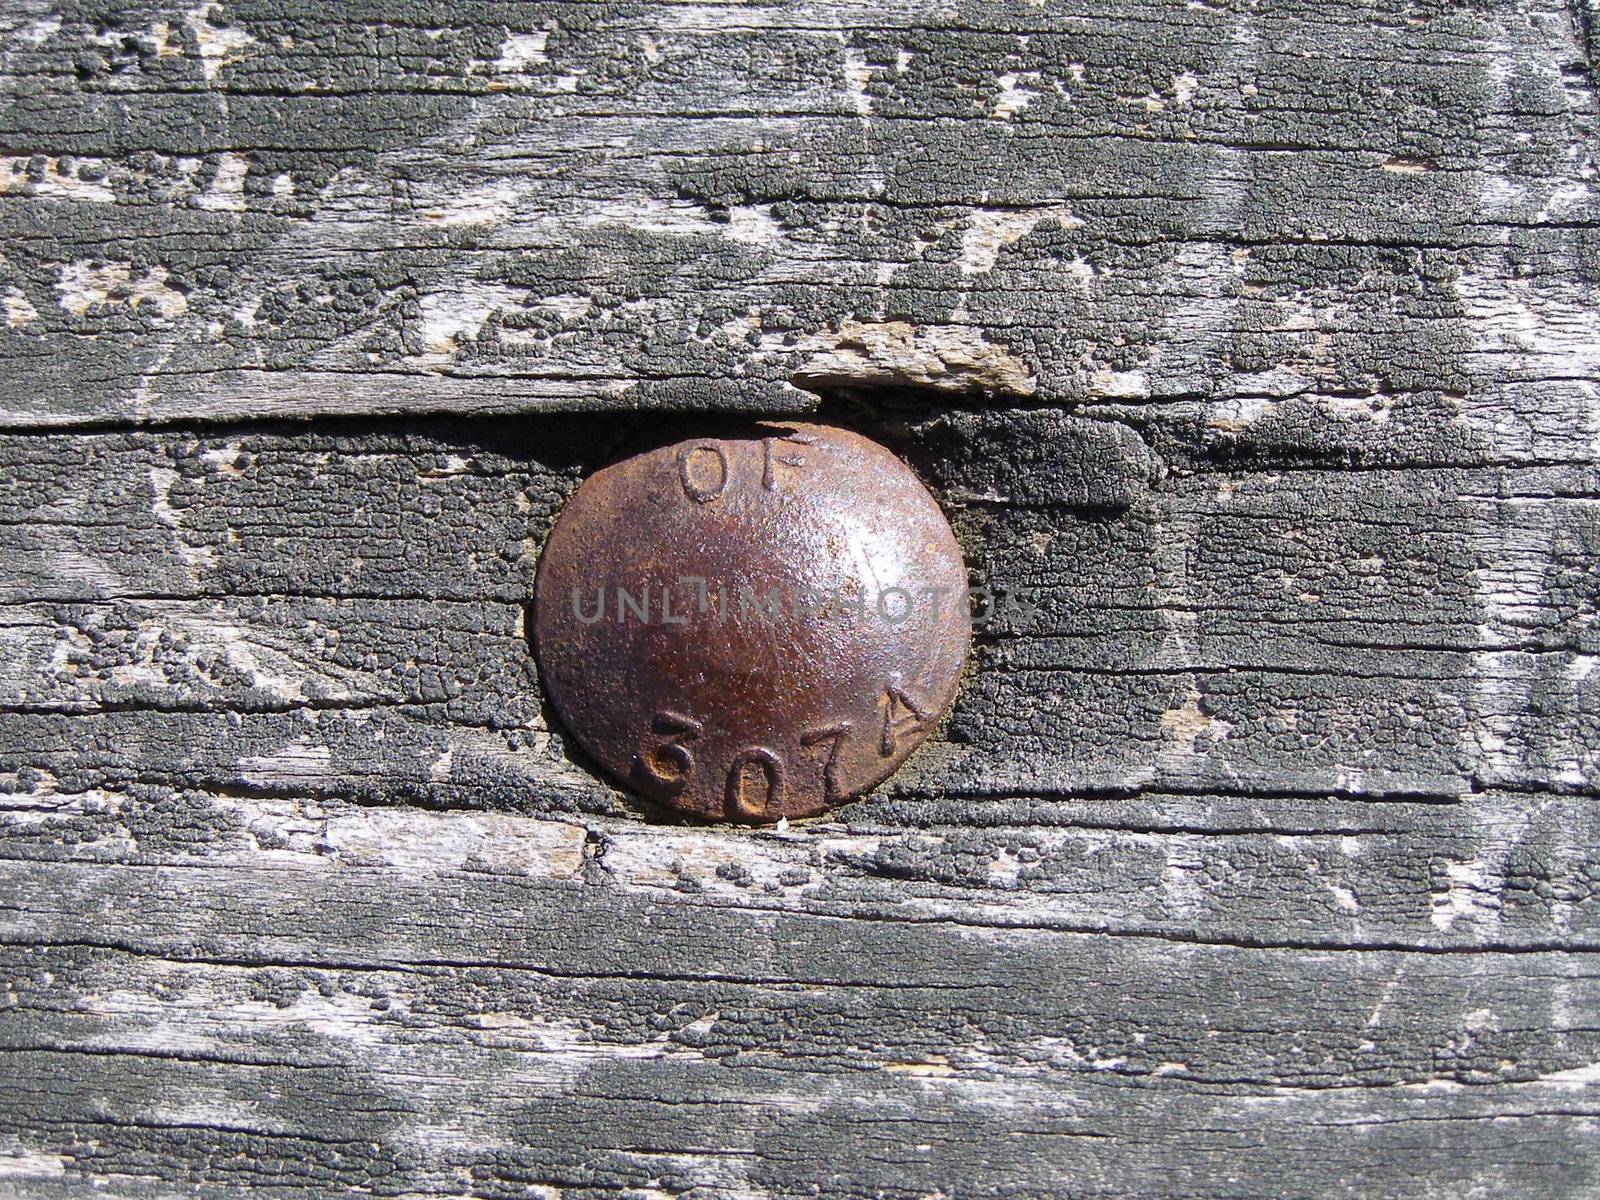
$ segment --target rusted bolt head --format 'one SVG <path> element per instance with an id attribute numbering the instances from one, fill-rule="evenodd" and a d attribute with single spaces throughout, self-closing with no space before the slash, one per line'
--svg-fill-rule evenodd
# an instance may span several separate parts
<path id="1" fill-rule="evenodd" d="M 885 779 L 931 731 L 953 700 L 971 637 L 966 570 L 947 520 L 915 475 L 887 449 L 844 429 L 786 422 L 752 425 L 736 434 L 685 440 L 627 458 L 590 476 L 566 504 L 544 547 L 535 586 L 535 646 L 547 695 L 573 735 L 618 780 L 650 798 L 703 817 L 759 823 L 817 814 Z"/>

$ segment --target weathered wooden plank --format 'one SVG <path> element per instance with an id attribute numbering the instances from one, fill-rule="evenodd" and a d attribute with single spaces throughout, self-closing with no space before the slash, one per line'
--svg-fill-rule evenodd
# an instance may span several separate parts
<path id="1" fill-rule="evenodd" d="M 639 406 L 793 408 L 815 402 L 793 387 L 888 382 L 1070 402 L 1131 400 L 1181 446 L 1198 426 L 1213 452 L 1460 462 L 1592 458 L 1593 289 L 1580 268 L 1593 249 L 1594 193 L 1584 165 L 1596 118 L 1582 23 L 1567 6 L 1078 6 L 1060 13 L 985 3 L 956 10 L 812 5 L 757 14 L 708 6 L 417 4 L 395 13 L 291 5 L 129 9 L 111 23 L 21 9 L 0 41 L 12 156 L 0 220 L 7 235 L 4 421 L 20 426 L 324 413 Z"/>
<path id="2" fill-rule="evenodd" d="M 1182 1169 L 1201 1195 L 1282 1194 L 1282 1155 L 1311 1181 L 1333 1168 L 1384 1194 L 1382 1131 L 1423 1131 L 1418 1180 L 1573 1193 L 1587 1186 L 1583 1103 L 1595 1053 L 1586 959 L 1599 948 L 1591 798 L 1483 791 L 1499 770 L 1524 787 L 1589 786 L 1584 676 L 1593 636 L 1591 469 L 1209 472 L 1150 483 L 1154 463 L 1126 430 L 1031 414 L 943 418 L 906 443 L 951 503 L 973 562 L 997 585 L 1029 590 L 1038 614 L 992 627 L 952 731 L 886 796 L 777 836 L 643 824 L 548 734 L 521 622 L 538 536 L 588 460 L 615 442 L 593 422 L 9 439 L 0 514 L 11 542 L 2 735 L 12 790 L 0 834 L 0 925 L 16 959 L 0 1041 L 24 1086 L 0 1112 L 28 1187 L 125 1174 L 228 1191 L 365 1184 L 427 1195 L 468 1176 L 481 1195 L 533 1180 L 608 1194 L 663 1176 L 718 1192 L 881 1189 L 909 1145 L 950 1145 L 925 1171 L 982 1192 L 1019 1178 L 1103 1178 L 1109 1191 L 1140 1171 Z M 1491 1118 L 1552 1141 L 1545 1165 L 1506 1173 L 1509 1149 L 1461 1158 Z M 899 1131 L 854 1145 L 852 1169 L 820 1171 L 817 1146 L 854 1128 Z M 991 464 L 1028 444 L 1047 448 L 1009 478 Z M 1067 1123 L 1018 1127 L 1015 1105 Z M 761 1113 L 812 1112 L 793 1133 Z M 405 798 L 457 809 L 435 814 L 388 807 Z"/>
<path id="3" fill-rule="evenodd" d="M 998 617 L 981 637 L 977 665 L 948 732 L 897 784 L 923 795 L 1157 789 L 1454 796 L 1484 786 L 1596 790 L 1599 699 L 1590 670 L 1600 601 L 1591 565 L 1599 533 L 1592 469 L 1219 473 L 1175 477 L 1149 492 L 1143 445 L 1124 428 L 1056 420 L 1039 461 L 996 490 L 988 449 L 1039 433 L 1040 421 L 998 416 L 977 432 L 919 441 L 924 464 L 950 500 L 978 578 L 1038 611 Z M 604 801 L 550 738 L 523 629 L 538 540 L 580 468 L 583 421 L 564 426 L 438 426 L 401 435 L 377 431 L 11 439 L 3 448 L 15 465 L 0 496 L 0 539 L 12 561 L 0 700 L 17 714 L 0 736 L 16 763 L 84 789 L 138 782 L 200 788 L 265 787 L 346 797 L 397 788 L 417 798 L 480 804 L 491 794 L 537 808 L 548 789 Z M 1126 506 L 1076 510 L 1045 502 L 1061 497 Z"/>
<path id="4" fill-rule="evenodd" d="M 7 797 L 0 844 L 19 894 L 29 887 L 27 863 L 82 863 L 82 879 L 118 879 L 113 867 L 169 868 L 166 877 L 233 892 L 247 909 L 257 886 L 291 895 L 302 872 L 308 887 L 342 886 L 351 910 L 376 904 L 386 888 L 432 888 L 431 906 L 471 907 L 474 874 L 604 884 L 621 900 L 761 913 L 1122 935 L 1283 948 L 1526 951 L 1600 946 L 1597 879 L 1589 853 L 1597 818 L 1587 798 L 1549 798 L 1533 809 L 1522 794 L 1485 793 L 1456 804 L 1405 802 L 1374 806 L 1152 794 L 1133 802 L 948 798 L 940 809 L 909 821 L 910 800 L 868 802 L 841 813 L 841 820 L 765 836 L 694 827 L 666 828 L 625 818 L 548 819 L 497 812 L 429 812 L 254 794 L 177 793 L 148 785 L 113 791 Z M 320 936 L 289 928 L 284 934 L 320 945 Z M 200 905 L 193 922 L 217 916 Z M 76 878 L 52 867 L 48 878 Z"/>
<path id="5" fill-rule="evenodd" d="M 984 1084 L 848 1076 L 848 1094 L 838 1081 L 749 1072 L 732 1080 L 716 1069 L 631 1062 L 587 1066 L 582 1085 L 555 1096 L 544 1072 L 513 1063 L 483 1082 L 442 1097 L 419 1097 L 404 1077 L 375 1095 L 339 1078 L 339 1072 L 152 1063 L 129 1056 L 113 1059 L 116 1096 L 151 1095 L 169 1075 L 211 1101 L 131 1120 L 132 1101 L 64 1133 L 32 1161 L 85 1160 L 109 1178 L 175 1177 L 200 1195 L 235 1195 L 266 1187 L 287 1194 L 352 1190 L 450 1196 L 464 1187 L 490 1197 L 563 1192 L 606 1196 L 694 1189 L 717 1195 L 916 1196 L 959 1176 L 981 1192 L 1055 1195 L 1065 1177 L 1106 1194 L 1160 1193 L 1181 1170 L 1186 1194 L 1199 1197 L 1313 1194 L 1331 1173 L 1360 1195 L 1399 1198 L 1446 1187 L 1580 1195 L 1593 1181 L 1577 1129 L 1588 1114 L 1562 1086 L 1384 1098 L 1391 1113 L 1375 1117 L 1373 1093 L 1280 1096 L 1270 1106 L 1223 1094 L 1175 1104 L 1167 1095 L 1130 1096 L 1095 1125 L 1084 1117 L 1096 1088 L 1016 1088 L 1029 1116 L 1021 1129 Z M 32 1099 L 42 1111 L 83 1111 L 86 1065 L 80 1057 L 20 1056 L 36 1077 L 60 1080 L 55 1092 Z M 303 1096 L 327 1116 L 317 1131 L 278 1115 Z M 229 1111 L 232 1095 L 252 1092 L 275 1098 L 266 1113 L 243 1118 Z M 1241 1180 L 1273 1178 L 1272 1190 L 1242 1191 Z M 1462 1139 L 1460 1152 L 1443 1149 L 1446 1134 Z M 434 1149 L 446 1142 L 471 1146 L 451 1152 Z"/>
<path id="6" fill-rule="evenodd" d="M 1465 774 L 1408 799 L 1331 767 L 1365 737 L 1414 782 L 1419 746 L 1457 770 L 1505 767 L 1533 787 L 1524 747 L 1482 744 L 1457 757 L 1453 738 L 1538 729 L 1583 763 L 1584 734 L 1532 717 L 1506 671 L 1556 662 L 1569 683 L 1592 639 L 1589 470 L 1210 473 L 1149 483 L 1147 456 L 1043 454 L 1032 473 L 996 477 L 989 456 L 1030 437 L 1071 448 L 1087 431 L 1030 413 L 920 437 L 920 462 L 952 500 L 970 554 L 993 580 L 1036 592 L 1037 616 L 993 629 L 954 735 L 891 794 L 785 835 L 659 827 L 623 815 L 556 821 L 502 811 L 619 810 L 545 732 L 520 621 L 537 535 L 581 464 L 559 439 L 533 450 L 522 427 L 417 430 L 17 439 L 6 526 L 36 549 L 77 519 L 55 497 L 88 496 L 113 567 L 51 574 L 45 549 L 9 604 L 11 762 L 23 762 L 0 843 L 6 892 L 29 898 L 0 917 L 26 991 L 0 1041 L 27 1085 L 4 1111 L 29 1183 L 124 1174 L 227 1191 L 300 1186 L 495 1193 L 529 1182 L 608 1194 L 639 1186 L 854 1194 L 928 1181 L 1050 1192 L 1058 1178 L 1100 1180 L 1104 1192 L 1180 1169 L 1196 1195 L 1279 1195 L 1336 1171 L 1373 1196 L 1472 1185 L 1575 1195 L 1589 1186 L 1585 1103 L 1595 1051 L 1586 959 L 1597 948 L 1590 797 L 1491 793 Z M 1160 749 L 1113 781 L 1121 797 L 1049 799 L 1039 783 L 1091 790 L 1137 697 L 1153 689 Z M 1217 725 L 1263 711 L 1263 680 L 1344 709 L 1236 734 Z M 1197 783 L 1191 760 L 1213 763 L 1239 795 L 1136 793 L 1143 780 Z M 502 810 L 432 814 L 343 803 L 349 793 Z M 1273 798 L 1240 770 L 1255 754 L 1307 796 Z M 1535 1168 L 1509 1148 L 1531 1136 L 1551 1147 Z M 1421 720 L 1442 697 L 1460 704 L 1437 729 Z M 1389 717 L 1364 726 L 1348 706 L 1363 698 Z M 1104 707 L 1065 717 L 1057 691 Z M 124 554 L 135 537 L 177 563 Z M 1550 711 L 1581 720 L 1582 704 L 1558 694 Z M 1382 1166 L 1405 1146 L 1415 1178 Z"/>
<path id="7" fill-rule="evenodd" d="M 871 1191 L 899 1169 L 988 1191 L 1022 1174 L 1043 1192 L 1060 1171 L 1127 1188 L 1127 1173 L 1181 1167 L 1198 1195 L 1272 1195 L 1313 1186 L 1324 1169 L 1373 1173 L 1364 1194 L 1385 1195 L 1377 1165 L 1396 1150 L 1380 1133 L 1426 1122 L 1416 1183 L 1462 1179 L 1558 1193 L 1588 1186 L 1583 1093 L 1596 1051 L 1594 979 L 1569 939 L 1564 952 L 1473 949 L 1462 953 L 1253 944 L 1121 929 L 1118 936 L 1014 923 L 980 903 L 883 915 L 905 900 L 849 878 L 863 840 L 813 831 L 781 837 L 705 830 L 677 838 L 681 867 L 665 871 L 659 829 L 563 827 L 501 816 L 466 832 L 453 817 L 341 809 L 294 814 L 280 808 L 289 837 L 265 859 L 240 836 L 198 854 L 164 851 L 138 865 L 6 860 L 0 871 L 29 904 L 0 913 L 12 1002 L 0 1024 L 0 1048 L 23 1082 L 3 1109 L 8 1130 L 58 1169 L 237 1186 L 348 1185 L 374 1175 L 383 1190 L 439 1191 L 462 1169 L 489 1195 L 527 1171 L 560 1186 L 624 1189 L 666 1156 L 683 1182 L 736 1192 L 723 1170 L 730 1149 L 778 1195 L 820 1183 L 835 1195 Z M 1486 1122 L 1535 1126 L 1553 1147 L 1535 1168 L 1475 1132 Z M 1483 1152 L 1447 1167 L 1439 1148 L 1461 1144 Z M 905 1154 L 930 1139 L 947 1149 L 928 1160 Z M 1275 869 L 1256 859 L 1244 876 L 1267 884 Z M 1043 908 L 1073 903 L 1065 890 L 1032 898 Z M 1468 900 L 1457 917 L 1468 925 L 1484 918 Z M 782 862 L 787 880 L 760 880 Z"/>

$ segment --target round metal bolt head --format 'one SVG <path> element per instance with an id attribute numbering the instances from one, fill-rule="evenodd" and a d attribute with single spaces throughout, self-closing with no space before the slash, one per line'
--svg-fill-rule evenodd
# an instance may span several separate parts
<path id="1" fill-rule="evenodd" d="M 546 542 L 536 576 L 534 643 L 546 692 L 570 732 L 610 775 L 651 799 L 701 817 L 758 823 L 818 814 L 886 779 L 933 729 L 953 701 L 971 638 L 966 569 L 947 519 L 911 470 L 884 447 L 849 431 L 820 425 L 784 422 L 755 424 L 735 434 L 685 440 L 627 458 L 590 475 L 568 501 Z"/>

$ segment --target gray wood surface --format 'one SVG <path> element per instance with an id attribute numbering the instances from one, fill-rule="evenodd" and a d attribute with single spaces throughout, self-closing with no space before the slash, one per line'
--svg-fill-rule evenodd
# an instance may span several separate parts
<path id="1" fill-rule="evenodd" d="M 0 1194 L 21 1196 L 759 1197 L 1590 1197 L 1600 1188 L 1600 219 L 1595 189 L 1599 13 L 1591 2 L 706 3 L 65 5 L 6 0 L 0 28 Z M 953 719 L 883 790 L 824 819 L 761 832 L 677 822 L 600 782 L 543 707 L 525 629 L 533 563 L 561 501 L 596 462 L 703 413 L 819 411 L 893 445 L 942 497 L 977 579 L 1031 604 L 984 627 Z"/>

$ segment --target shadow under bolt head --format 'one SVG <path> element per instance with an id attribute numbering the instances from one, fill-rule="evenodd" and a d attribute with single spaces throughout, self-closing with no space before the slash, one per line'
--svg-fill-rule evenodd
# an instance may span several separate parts
<path id="1" fill-rule="evenodd" d="M 565 505 L 544 547 L 535 584 L 535 646 L 546 693 L 571 733 L 612 776 L 651 799 L 701 817 L 758 823 L 816 815 L 886 779 L 933 729 L 954 699 L 971 638 L 966 568 L 944 513 L 908 467 L 885 448 L 847 430 L 812 424 L 763 422 L 731 435 L 684 440 L 627 458 L 590 475 Z"/>

